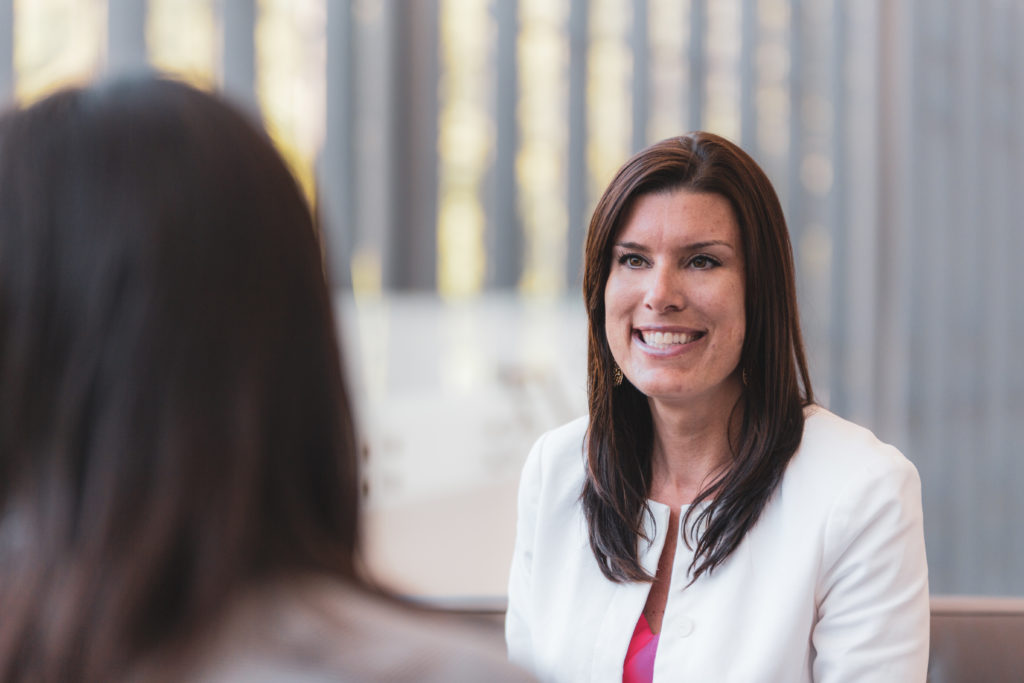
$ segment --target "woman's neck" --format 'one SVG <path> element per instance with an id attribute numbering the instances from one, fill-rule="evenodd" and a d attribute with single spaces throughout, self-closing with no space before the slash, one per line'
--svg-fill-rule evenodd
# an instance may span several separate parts
<path id="1" fill-rule="evenodd" d="M 652 479 L 650 499 L 670 505 L 674 509 L 690 504 L 704 488 L 727 470 L 732 460 L 729 434 L 735 438 L 738 428 L 740 411 L 732 409 L 736 401 L 724 406 L 705 405 L 701 407 L 686 409 L 651 400 L 650 405 L 654 433 L 651 465 Z"/>

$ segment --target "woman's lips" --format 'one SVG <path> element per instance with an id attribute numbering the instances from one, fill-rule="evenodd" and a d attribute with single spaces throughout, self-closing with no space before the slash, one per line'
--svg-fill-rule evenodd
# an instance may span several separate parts
<path id="1" fill-rule="evenodd" d="M 633 335 L 643 346 L 654 351 L 667 352 L 678 350 L 702 338 L 707 333 L 703 331 L 682 331 L 662 330 L 634 329 Z"/>

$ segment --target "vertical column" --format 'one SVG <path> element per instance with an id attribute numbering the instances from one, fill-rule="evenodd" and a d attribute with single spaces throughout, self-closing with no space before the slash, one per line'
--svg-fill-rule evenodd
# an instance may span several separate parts
<path id="1" fill-rule="evenodd" d="M 972 557 L 990 557 L 986 550 L 994 525 L 987 524 L 990 497 L 982 484 L 985 470 L 993 465 L 990 453 L 978 448 L 982 441 L 978 426 L 984 405 L 979 396 L 983 377 L 979 374 L 980 328 L 986 304 L 979 269 L 990 267 L 980 261 L 980 246 L 991 234 L 981 196 L 981 184 L 987 180 L 988 160 L 981 157 L 982 108 L 990 101 L 982 86 L 980 18 L 985 3 L 948 2 L 939 10 L 949 17 L 953 29 L 946 45 L 952 56 L 949 72 L 950 120 L 947 137 L 921 140 L 921 145 L 941 145 L 943 140 L 972 140 L 973 144 L 955 146 L 944 159 L 949 169 L 949 181 L 941 197 L 930 197 L 947 208 L 939 229 L 915 220 L 915 241 L 939 238 L 946 246 L 945 273 L 936 273 L 942 285 L 926 294 L 940 299 L 933 304 L 946 315 L 935 320 L 934 333 L 942 332 L 945 351 L 941 354 L 942 366 L 930 371 L 943 373 L 947 381 L 941 431 L 942 467 L 959 484 L 949 499 L 959 510 L 946 534 L 952 540 L 951 581 L 985 594 L 993 589 L 982 585 L 985 572 Z M 936 11 L 930 2 L 927 9 L 918 6 L 919 13 Z M 966 452 L 975 455 L 969 461 L 962 457 Z"/>
<path id="2" fill-rule="evenodd" d="M 946 358 L 945 370 L 952 376 L 957 399 L 945 423 L 947 458 L 958 465 L 952 470 L 966 475 L 960 480 L 965 514 L 957 528 L 961 546 L 956 554 L 958 573 L 970 582 L 970 587 L 989 594 L 998 592 L 995 574 L 1007 533 L 1015 531 L 987 523 L 995 511 L 987 477 L 999 462 L 992 451 L 977 447 L 987 445 L 983 427 L 986 421 L 982 414 L 964 409 L 968 406 L 984 409 L 988 389 L 984 369 L 984 319 L 991 314 L 991 292 L 986 291 L 986 275 L 992 268 L 982 247 L 993 237 L 991 208 L 985 200 L 985 187 L 991 180 L 993 166 L 984 131 L 999 136 L 986 119 L 994 103 L 985 51 L 993 38 L 985 19 L 991 10 L 990 0 L 973 3 L 952 2 L 948 10 L 960 34 L 953 44 L 958 64 L 954 71 L 957 131 L 952 139 L 975 138 L 975 144 L 963 146 L 949 162 L 954 169 L 956 202 L 947 217 L 947 244 L 954 245 L 950 273 L 960 271 L 955 280 L 947 279 L 949 290 L 946 324 L 952 323 L 953 353 Z M 974 451 L 981 459 L 981 463 L 965 463 L 960 455 Z M 969 557 L 992 558 L 981 566 Z M 919 239 L 926 239 L 925 225 L 919 225 Z"/>
<path id="3" fill-rule="evenodd" d="M 353 73 L 352 16 L 351 0 L 333 0 L 326 3 L 327 24 L 326 29 L 326 128 L 323 148 L 320 153 L 318 205 L 324 237 L 329 281 L 336 288 L 349 288 L 351 284 L 351 261 L 353 250 L 356 212 L 352 160 L 354 152 L 352 142 L 354 132 L 352 102 L 354 95 Z"/>
<path id="4" fill-rule="evenodd" d="M 489 186 L 488 217 L 485 235 L 486 255 L 486 286 L 490 288 L 514 288 L 518 282 L 523 261 L 522 225 L 519 218 L 516 173 L 516 157 L 518 146 L 517 106 L 519 93 L 518 80 L 517 40 L 519 26 L 518 15 L 518 0 L 500 0 L 493 5 L 497 27 L 495 113 L 496 148 Z"/>
<path id="5" fill-rule="evenodd" d="M 648 30 L 648 0 L 633 0 L 634 12 L 631 45 L 633 57 L 632 106 L 632 135 L 631 148 L 634 153 L 646 146 L 649 100 L 649 84 L 650 80 L 648 52 L 649 41 Z"/>
<path id="6" fill-rule="evenodd" d="M 757 159 L 759 155 L 757 145 L 757 107 L 756 102 L 757 80 L 758 19 L 757 0 L 742 0 L 741 9 L 740 100 L 740 145 Z"/>
<path id="7" fill-rule="evenodd" d="M 1008 311 L 1013 352 L 1007 357 L 1008 399 L 1004 407 L 1008 436 L 1004 447 L 1009 454 L 1012 468 L 1002 479 L 1001 490 L 1006 499 L 1014 501 L 1017 517 L 1007 516 L 1005 520 L 1015 520 L 1024 517 L 1024 497 L 1020 496 L 1020 482 L 1024 480 L 1024 459 L 1019 457 L 1019 444 L 1024 442 L 1024 421 L 1020 420 L 1019 406 L 1024 405 L 1024 362 L 1019 351 L 1024 345 L 1024 309 L 1018 301 Z M 1024 135 L 1017 124 L 1024 116 L 1024 42 L 1014 38 L 1011 42 L 1010 59 L 1011 69 L 1009 93 L 1011 100 L 1009 104 L 1010 138 L 1010 168 L 1008 176 L 1009 180 L 1024 178 Z M 1024 271 L 1015 261 L 1024 251 L 1024 231 L 1015 228 L 1024 224 L 1024 195 L 1018 186 L 1007 193 L 1007 225 L 1008 241 L 1003 252 L 1003 258 L 1008 262 L 1009 282 L 1007 292 L 1015 293 L 1024 290 Z M 1012 579 L 1005 594 L 1024 595 L 1024 550 L 1019 544 L 1012 550 L 1011 565 L 1006 569 Z M 1011 36 L 1019 36 L 1024 29 L 1024 3 L 1012 2 L 1009 6 L 1008 31 Z"/>
<path id="8" fill-rule="evenodd" d="M 706 108 L 707 64 L 705 38 L 708 26 L 707 7 L 707 0 L 691 0 L 690 7 L 688 62 L 689 68 L 689 88 L 686 111 L 688 112 L 688 119 L 686 127 L 690 130 L 696 130 L 702 128 L 704 123 L 704 113 Z"/>
<path id="9" fill-rule="evenodd" d="M 256 0 L 219 0 L 221 4 L 222 49 L 221 82 L 223 91 L 239 105 L 245 108 L 255 115 L 259 113 L 259 105 L 256 93 L 255 64 L 255 30 L 257 18 Z"/>
<path id="10" fill-rule="evenodd" d="M 438 81 L 439 0 L 419 0 L 413 3 L 387 4 L 397 39 L 393 44 L 395 69 L 387 76 L 391 81 L 391 97 L 394 104 L 393 133 L 395 143 L 391 149 L 389 185 L 393 207 L 390 225 L 391 238 L 386 252 L 385 285 L 400 289 L 435 290 L 437 283 L 437 179 Z"/>
<path id="11" fill-rule="evenodd" d="M 834 143 L 844 150 L 845 163 L 837 157 L 834 190 L 843 192 L 848 199 L 844 207 L 833 207 L 845 214 L 845 225 L 857 227 L 844 232 L 833 248 L 833 265 L 839 271 L 833 293 L 844 298 L 844 303 L 831 312 L 835 323 L 833 342 L 832 401 L 841 414 L 862 424 L 874 426 L 876 406 L 875 395 L 876 339 L 878 324 L 876 303 L 879 277 L 878 264 L 880 223 L 878 170 L 884 166 L 886 150 L 877 145 L 863 143 L 878 140 L 886 121 L 880 114 L 882 61 L 880 5 L 888 0 L 872 0 L 851 4 L 836 0 L 836 5 L 845 5 L 844 20 L 850 23 L 846 54 L 858 57 L 847 62 L 846 77 L 840 80 L 844 94 L 849 88 L 849 100 L 858 103 L 848 114 L 843 114 L 845 134 Z M 848 164 L 849 176 L 842 168 Z"/>
<path id="12" fill-rule="evenodd" d="M 1012 380 L 1015 349 L 1012 338 L 1012 318 L 1020 307 L 1014 298 L 1010 274 L 1020 253 L 1010 251 L 1012 227 L 1009 211 L 1010 197 L 1019 190 L 1012 178 L 1013 119 L 1009 116 L 1014 90 L 1011 56 L 1013 36 L 1010 4 L 989 0 L 981 35 L 986 37 L 982 90 L 989 105 L 987 120 L 982 126 L 982 156 L 989 178 L 980 180 L 984 194 L 982 204 L 988 216 L 978 223 L 991 226 L 989 239 L 979 240 L 983 262 L 985 313 L 981 375 L 984 379 L 980 403 L 985 406 L 980 424 L 982 449 L 991 459 L 982 482 L 989 507 L 974 510 L 987 515 L 985 519 L 1016 520 L 1024 516 L 1024 505 L 1005 483 L 1008 474 L 1015 470 L 1016 448 L 1011 448 L 1010 426 L 1015 416 L 1020 415 L 1019 404 L 1013 404 L 1009 387 Z M 1013 525 L 987 531 L 989 545 L 985 556 L 991 559 L 985 565 L 989 590 L 994 593 L 1013 594 L 1013 578 L 1024 572 L 1024 553 L 1019 544 L 1000 543 L 992 537 L 1014 534 Z"/>
<path id="13" fill-rule="evenodd" d="M 14 72 L 13 9 L 14 0 L 0 0 L 0 108 L 13 99 L 14 87 Z"/>
<path id="14" fill-rule="evenodd" d="M 908 443 L 907 410 L 910 324 L 906 314 L 911 305 L 908 295 L 912 287 L 912 270 L 906 265 L 913 262 L 910 226 L 916 218 L 913 198 L 915 176 L 911 171 L 918 146 L 915 131 L 916 102 L 920 97 L 920 86 L 914 77 L 914 67 L 920 63 L 915 9 L 916 0 L 899 3 L 882 2 L 878 18 L 881 35 L 881 50 L 878 79 L 880 92 L 878 118 L 877 154 L 879 161 L 877 171 L 880 245 L 875 256 L 879 263 L 877 295 L 875 303 L 878 332 L 875 339 L 875 418 L 873 422 L 882 439 L 898 444 Z"/>
<path id="15" fill-rule="evenodd" d="M 114 74 L 142 70 L 147 63 L 145 30 L 148 2 L 144 0 L 107 0 L 107 52 L 106 69 L 108 73 Z"/>
<path id="16" fill-rule="evenodd" d="M 582 256 L 588 220 L 587 213 L 587 171 L 586 156 L 587 120 L 586 93 L 588 34 L 589 21 L 588 0 L 570 0 L 569 31 L 568 148 L 568 174 L 567 193 L 568 219 L 567 284 L 571 292 L 578 291 L 582 281 Z"/>
<path id="17" fill-rule="evenodd" d="M 844 363 L 849 351 L 848 338 L 850 332 L 847 315 L 850 293 L 848 286 L 849 262 L 848 217 L 847 213 L 849 188 L 848 184 L 847 131 L 848 106 L 847 89 L 847 17 L 845 0 L 832 0 L 831 49 L 829 74 L 830 94 L 833 116 L 830 145 L 833 171 L 833 183 L 828 197 L 827 218 L 832 240 L 831 261 L 831 309 L 828 321 L 829 359 L 828 378 L 830 408 L 840 414 L 846 414 L 850 406 L 849 388 L 845 380 Z"/>
<path id="18" fill-rule="evenodd" d="M 789 147 L 787 156 L 788 164 L 784 202 L 786 211 L 786 215 L 798 263 L 800 239 L 804 231 L 803 192 L 801 180 L 801 166 L 804 154 L 803 138 L 804 134 L 803 121 L 804 79 L 803 69 L 805 56 L 804 43 L 803 0 L 791 0 L 789 36 L 790 50 L 789 69 Z"/>
<path id="19" fill-rule="evenodd" d="M 958 260 L 951 253 L 960 249 L 950 243 L 950 219 L 959 200 L 956 196 L 957 183 L 950 168 L 951 146 L 932 142 L 955 139 L 954 122 L 956 96 L 951 83 L 954 69 L 953 44 L 958 40 L 955 22 L 945 0 L 933 0 L 927 11 L 914 17 L 918 62 L 914 70 L 922 105 L 916 109 L 912 127 L 918 144 L 913 157 L 917 168 L 906 191 L 915 210 L 915 224 L 903 228 L 923 237 L 917 241 L 914 262 L 905 265 L 917 271 L 911 279 L 909 322 L 911 355 L 908 360 L 908 453 L 921 467 L 927 528 L 944 530 L 929 539 L 929 552 L 935 585 L 953 589 L 957 550 L 957 534 L 948 531 L 957 528 L 964 513 L 959 485 L 952 486 L 947 473 L 958 464 L 949 461 L 951 449 L 947 432 L 951 407 L 957 403 L 952 375 L 946 371 L 953 347 L 948 303 L 950 265 Z"/>
<path id="20" fill-rule="evenodd" d="M 373 3 L 356 0 L 353 4 L 353 51 L 358 57 L 357 67 L 353 71 L 354 96 L 349 105 L 352 109 L 354 134 L 351 139 L 354 155 L 352 166 L 359 171 L 353 174 L 353 189 L 356 199 L 352 208 L 355 213 L 352 227 L 354 258 L 351 264 L 353 283 L 356 288 L 374 292 L 390 287 L 388 255 L 390 247 L 394 194 L 405 189 L 393 187 L 391 166 L 392 150 L 397 144 L 394 133 L 397 115 L 390 82 L 395 66 L 393 2 L 385 0 Z"/>

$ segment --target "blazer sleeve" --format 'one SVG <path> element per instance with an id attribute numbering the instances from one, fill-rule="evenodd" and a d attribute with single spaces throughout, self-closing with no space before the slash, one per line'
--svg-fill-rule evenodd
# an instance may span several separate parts
<path id="1" fill-rule="evenodd" d="M 812 635 L 814 680 L 819 683 L 925 682 L 929 644 L 929 599 L 919 475 L 913 465 L 891 446 L 884 447 L 893 457 L 884 459 L 889 464 L 840 492 L 826 524 L 823 567 L 819 589 L 817 622 Z"/>
<path id="2" fill-rule="evenodd" d="M 531 583 L 534 546 L 542 481 L 541 454 L 546 435 L 540 438 L 532 448 L 522 472 L 518 494 L 518 506 L 516 536 L 508 590 L 508 604 L 506 613 L 505 630 L 509 659 L 528 670 L 534 670 L 533 661 L 531 628 L 532 620 L 532 596 Z"/>

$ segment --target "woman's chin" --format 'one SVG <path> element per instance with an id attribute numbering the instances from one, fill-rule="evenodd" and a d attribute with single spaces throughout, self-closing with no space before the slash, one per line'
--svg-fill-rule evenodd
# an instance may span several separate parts
<path id="1" fill-rule="evenodd" d="M 664 377 L 648 378 L 642 376 L 632 385 L 650 400 L 667 405 L 683 406 L 697 402 L 705 405 L 719 401 L 731 403 L 736 399 L 740 390 L 739 384 L 730 375 L 717 382 L 695 381 L 691 378 L 668 378 Z"/>

